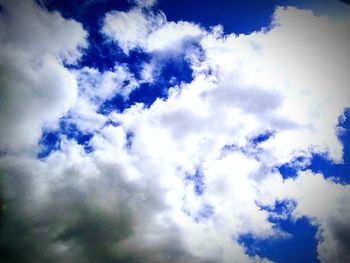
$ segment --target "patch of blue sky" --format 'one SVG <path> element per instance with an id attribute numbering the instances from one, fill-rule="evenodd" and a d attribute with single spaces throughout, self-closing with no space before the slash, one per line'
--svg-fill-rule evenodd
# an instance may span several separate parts
<path id="1" fill-rule="evenodd" d="M 203 171 L 202 172 L 201 168 L 197 168 L 194 174 L 187 174 L 186 176 L 186 180 L 191 183 L 193 184 L 193 189 L 196 194 L 197 195 L 201 195 L 204 193 L 205 187 Z"/>
<path id="2" fill-rule="evenodd" d="M 277 200 L 274 205 L 273 207 L 265 206 L 260 206 L 261 209 L 264 210 L 268 211 L 270 214 L 269 221 L 272 222 L 276 222 L 277 219 L 287 219 L 293 211 L 295 209 L 296 203 L 294 200 L 282 200 L 284 201 Z"/>
<path id="3" fill-rule="evenodd" d="M 118 94 L 112 98 L 104 102 L 97 111 L 102 114 L 108 114 L 114 111 L 123 112 L 123 111 L 136 103 L 142 103 L 147 107 L 153 104 L 156 99 L 166 99 L 168 94 L 168 89 L 171 87 L 181 83 L 189 83 L 192 79 L 192 70 L 184 54 L 177 57 L 175 56 L 164 56 L 155 58 L 155 67 L 157 68 L 156 77 L 153 82 L 149 82 L 141 83 L 139 87 L 131 92 L 131 93 L 127 99 Z M 140 68 L 134 70 L 135 77 L 140 77 Z M 128 64 L 128 66 L 137 64 L 139 65 L 138 61 Z M 134 68 L 138 66 L 130 66 Z"/>
<path id="4" fill-rule="evenodd" d="M 274 134 L 274 132 L 270 131 L 265 131 L 267 132 L 257 135 L 259 136 L 254 137 L 251 139 L 251 143 L 255 146 L 257 146 L 257 145 L 266 141 L 271 138 Z"/>
<path id="5" fill-rule="evenodd" d="M 59 11 L 63 17 L 73 19 L 81 23 L 86 31 L 88 32 L 88 38 L 87 40 L 89 44 L 88 48 L 84 50 L 82 57 L 77 65 L 70 65 L 70 67 L 80 68 L 86 66 L 96 68 L 102 72 L 106 70 L 111 70 L 114 68 L 116 61 L 126 57 L 118 46 L 110 41 L 108 41 L 100 31 L 102 27 L 105 14 L 113 10 L 126 11 L 132 6 L 130 2 L 126 0 L 111 1 L 99 0 L 93 1 L 87 0 L 83 1 L 79 0 L 46 0 L 42 1 L 36 0 L 40 3 L 44 3 L 45 7 L 50 11 Z"/>
<path id="6" fill-rule="evenodd" d="M 171 1 L 159 1 L 158 8 L 164 11 L 169 21 L 175 21 L 182 20 L 195 22 L 208 29 L 211 27 L 219 24 L 224 26 L 225 33 L 251 33 L 269 25 L 271 16 L 276 5 L 280 1 L 267 1 L 249 0 L 245 1 L 225 0 L 214 1 L 208 0 L 203 0 L 199 2 L 194 0 L 188 0 L 185 4 L 181 4 Z"/>
<path id="7" fill-rule="evenodd" d="M 194 218 L 195 222 L 199 223 L 204 221 L 212 217 L 215 213 L 214 207 L 208 204 L 204 204 L 200 209 L 197 214 L 196 214 Z"/>
<path id="8" fill-rule="evenodd" d="M 106 0 L 43 0 L 35 0 L 40 4 L 44 4 L 49 11 L 53 11 L 57 10 L 61 13 L 63 17 L 67 18 L 71 18 L 78 21 L 82 23 L 87 30 L 94 29 L 101 23 L 105 13 L 109 12 L 113 10 L 127 11 L 132 6 L 131 1 L 125 0 L 112 1 Z"/>
<path id="9" fill-rule="evenodd" d="M 300 156 L 293 158 L 293 160 L 291 162 L 287 163 L 285 163 L 277 167 L 276 168 L 281 175 L 282 175 L 283 179 L 291 178 L 295 178 L 297 175 L 299 171 L 303 171 L 309 168 L 307 167 L 309 166 L 305 166 L 306 161 L 305 156 Z"/>
<path id="10" fill-rule="evenodd" d="M 105 122 L 103 127 L 110 126 L 117 127 L 121 125 L 121 123 L 115 121 L 108 119 L 110 120 L 108 120 Z"/>
<path id="11" fill-rule="evenodd" d="M 131 93 L 127 99 L 119 94 L 115 95 L 113 98 L 107 100 L 101 104 L 97 112 L 101 114 L 107 115 L 114 111 L 121 112 L 130 107 L 136 103 L 143 103 L 147 107 L 153 104 L 154 101 L 159 98 L 167 98 L 167 91 L 162 84 L 155 84 L 145 83 L 140 85 L 141 86 L 131 92 Z"/>
<path id="12" fill-rule="evenodd" d="M 41 150 L 37 155 L 37 159 L 43 159 L 49 156 L 53 152 L 61 149 L 60 145 L 63 138 L 67 138 L 67 139 L 76 141 L 80 145 L 82 145 L 86 153 L 89 153 L 93 151 L 93 147 L 90 143 L 90 141 L 93 136 L 91 133 L 85 133 L 79 130 L 75 124 L 68 121 L 64 118 L 62 118 L 59 125 L 59 128 L 55 130 L 44 130 L 40 140 L 39 139 L 39 143 Z"/>
<path id="13" fill-rule="evenodd" d="M 311 160 L 307 162 L 307 165 L 299 165 L 301 164 L 305 164 L 304 157 L 300 156 L 295 158 L 292 162 L 284 164 L 278 167 L 276 167 L 284 179 L 291 177 L 293 178 L 297 176 L 298 171 L 305 170 L 309 169 L 316 173 L 322 173 L 325 178 L 332 178 L 337 182 L 343 184 L 350 184 L 350 109 L 346 109 L 344 112 L 345 119 L 340 118 L 338 127 L 342 129 L 342 132 L 337 136 L 343 145 L 343 163 L 337 164 L 328 159 L 326 155 L 318 154 L 313 154 Z"/>
<path id="14" fill-rule="evenodd" d="M 272 137 L 274 136 L 275 132 L 271 131 L 268 130 L 251 138 L 249 138 L 249 143 L 247 147 L 243 147 L 233 144 L 227 144 L 222 147 L 221 152 L 221 157 L 223 157 L 232 152 L 242 152 L 243 154 L 251 156 L 255 158 L 258 158 L 257 154 L 260 150 L 259 145 L 260 144 L 268 140 Z"/>
<path id="15" fill-rule="evenodd" d="M 125 144 L 126 149 L 130 150 L 132 147 L 134 136 L 135 136 L 133 132 L 127 132 L 126 135 L 126 146 Z"/>
<path id="16" fill-rule="evenodd" d="M 56 131 L 57 132 L 51 131 L 44 131 L 39 142 L 39 143 L 41 150 L 37 155 L 38 160 L 39 159 L 43 159 L 50 155 L 51 152 L 56 151 L 60 149 L 60 133 Z"/>
<path id="17" fill-rule="evenodd" d="M 293 205 L 288 199 L 287 201 L 277 202 L 274 208 L 261 208 L 267 210 L 276 216 L 269 217 L 269 221 L 274 223 L 281 230 L 288 234 L 288 236 L 277 237 L 273 237 L 265 239 L 258 238 L 250 234 L 245 234 L 240 236 L 239 241 L 246 249 L 247 254 L 251 256 L 259 255 L 258 256 L 267 258 L 275 262 L 284 263 L 306 262 L 311 263 L 319 262 L 317 255 L 317 238 L 316 240 L 317 227 L 311 224 L 309 220 L 305 217 L 295 220 L 290 217 L 290 213 Z"/>
<path id="18" fill-rule="evenodd" d="M 272 0 L 268 1 L 250 0 L 241 1 L 239 0 L 218 0 L 214 2 L 210 0 L 203 0 L 199 2 L 196 0 L 179 1 L 158 0 L 154 8 L 161 10 L 165 13 L 169 21 L 190 21 L 201 24 L 205 29 L 219 24 L 223 25 L 226 33 L 248 33 L 259 30 L 263 27 L 267 27 L 270 23 L 272 14 L 276 6 L 281 6 L 292 5 L 301 8 L 307 8 L 319 13 L 325 12 L 332 9 L 346 8 L 346 5 L 341 3 L 346 1 L 312 0 Z M 114 1 L 100 0 L 90 1 L 92 0 L 43 0 L 36 0 L 40 3 L 44 2 L 45 6 L 50 10 L 57 10 L 67 18 L 72 18 L 82 23 L 88 32 L 96 31 L 100 28 L 105 13 L 113 10 L 126 11 L 133 6 L 131 1 L 123 0 Z"/>
<path id="19" fill-rule="evenodd" d="M 199 3 L 195 0 L 188 0 L 182 4 L 174 1 L 159 0 L 157 7 L 165 12 L 169 21 L 175 21 L 182 20 L 195 22 L 208 29 L 218 24 L 223 25 L 225 33 L 246 34 L 266 28 L 270 27 L 271 18 L 274 11 L 277 6 L 293 6 L 304 9 L 309 9 L 320 15 L 326 15 L 337 16 L 350 11 L 350 6 L 341 2 L 349 2 L 345 0 L 344 1 L 314 0 L 271 0 L 267 1 L 251 0 L 218 0 L 214 2 L 210 0 L 203 0 Z"/>
<path id="20" fill-rule="evenodd" d="M 124 97 L 119 94 L 117 94 L 112 98 L 107 100 L 102 103 L 97 111 L 97 113 L 105 115 L 107 115 L 114 111 L 123 112 L 126 108 L 130 107 L 130 105 L 126 100 Z"/>
<path id="21" fill-rule="evenodd" d="M 344 113 L 345 116 L 345 120 L 340 120 L 339 125 L 342 128 L 343 132 L 339 134 L 339 139 L 343 145 L 343 164 L 336 164 L 329 160 L 325 156 L 317 154 L 313 155 L 310 165 L 307 168 L 312 170 L 314 172 L 321 172 L 325 178 L 334 178 L 338 182 L 342 184 L 350 184 L 350 109 L 346 109 Z"/>
<path id="22" fill-rule="evenodd" d="M 299 169 L 295 167 L 291 164 L 289 163 L 287 163 L 277 167 L 278 172 L 281 174 L 284 179 L 291 178 L 295 178 L 297 176 Z"/>
<path id="23" fill-rule="evenodd" d="M 128 100 L 128 104 L 131 105 L 134 103 L 140 102 L 144 103 L 146 107 L 150 107 L 157 98 L 167 98 L 168 90 L 171 87 L 183 83 L 188 83 L 192 81 L 192 74 L 193 72 L 187 59 L 184 51 L 173 54 L 169 51 L 164 54 L 162 53 L 153 53 L 152 56 L 151 63 L 153 63 L 154 70 L 155 71 L 151 73 L 154 74 L 154 80 L 150 82 L 142 84 L 130 94 Z M 192 43 L 187 43 L 185 48 L 191 48 L 196 44 Z M 136 75 L 137 78 L 137 72 Z"/>

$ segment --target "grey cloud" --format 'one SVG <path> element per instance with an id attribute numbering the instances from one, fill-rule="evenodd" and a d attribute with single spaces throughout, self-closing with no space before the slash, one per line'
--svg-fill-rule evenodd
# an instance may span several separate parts
<path id="1" fill-rule="evenodd" d="M 235 83 L 229 84 L 223 82 L 220 88 L 210 91 L 211 94 L 207 94 L 213 101 L 214 105 L 230 105 L 238 107 L 244 110 L 245 112 L 259 115 L 268 112 L 275 110 L 282 104 L 283 99 L 282 95 L 274 91 L 265 90 L 261 88 L 257 87 L 242 87 Z"/>
<path id="2" fill-rule="evenodd" d="M 81 49 L 87 45 L 85 38 L 87 34 L 83 29 L 82 25 L 72 20 L 66 20 L 58 13 L 51 13 L 41 8 L 32 1 L 9 1 L 2 1 L 2 9 L 0 15 L 0 120 L 2 124 L 0 130 L 0 149 L 6 151 L 16 151 L 26 149 L 35 145 L 40 136 L 41 129 L 44 125 L 53 124 L 60 117 L 66 113 L 77 97 L 77 86 L 73 75 L 63 66 L 63 62 L 74 64 L 81 54 Z"/>
<path id="3" fill-rule="evenodd" d="M 350 213 L 349 209 L 345 206 L 346 207 L 340 207 L 341 211 L 335 212 L 332 216 L 328 221 L 325 229 L 321 229 L 319 233 L 321 238 L 321 242 L 319 251 L 322 262 L 329 262 L 336 261 L 341 263 L 345 263 L 350 261 Z M 326 236 L 329 240 L 333 240 L 332 242 L 326 241 L 328 240 L 323 240 L 322 236 Z M 323 246 L 321 243 L 325 242 Z"/>
<path id="4" fill-rule="evenodd" d="M 51 168 L 41 164 L 37 161 L 19 160 L 15 161 L 7 159 L 2 161 L 1 180 L 2 184 L 1 199 L 3 204 L 0 234 L 0 256 L 1 262 L 114 262 L 199 262 L 185 251 L 179 238 L 175 226 L 161 229 L 154 222 L 154 215 L 166 209 L 159 195 L 161 190 L 155 185 L 144 186 L 126 181 L 121 167 L 115 164 L 97 162 L 99 177 L 85 178 L 85 173 L 74 165 L 66 165 L 58 175 L 50 172 Z M 162 241 L 154 243 L 147 238 L 149 231 L 160 234 Z"/>

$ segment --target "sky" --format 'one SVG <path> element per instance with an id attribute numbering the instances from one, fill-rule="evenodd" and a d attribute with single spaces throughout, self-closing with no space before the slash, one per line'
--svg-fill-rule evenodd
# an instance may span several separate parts
<path id="1" fill-rule="evenodd" d="M 349 1 L 281 0 L 262 1 L 206 0 L 200 1 L 142 0 L 0 0 L 0 262 L 135 263 L 324 262 L 350 262 L 350 6 Z"/>

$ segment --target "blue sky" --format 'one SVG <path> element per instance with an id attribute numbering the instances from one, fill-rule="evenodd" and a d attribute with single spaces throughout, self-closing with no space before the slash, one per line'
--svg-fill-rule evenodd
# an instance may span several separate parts
<path id="1" fill-rule="evenodd" d="M 350 191 L 349 184 L 350 132 L 349 45 L 350 5 L 340 1 L 235 1 L 231 0 L 205 1 L 127 0 L 123 1 L 101 0 L 68 1 L 64 0 L 0 0 L 0 154 L 0 199 L 1 203 L 0 262 L 283 262 L 350 262 Z"/>

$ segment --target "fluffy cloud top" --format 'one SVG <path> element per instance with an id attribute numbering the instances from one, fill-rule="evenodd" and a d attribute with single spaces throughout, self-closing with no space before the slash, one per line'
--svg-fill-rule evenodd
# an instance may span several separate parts
<path id="1" fill-rule="evenodd" d="M 238 72 L 239 81 L 250 85 L 256 85 L 270 91 L 275 91 L 283 95 L 283 102 L 278 109 L 278 114 L 269 114 L 266 119 L 270 119 L 268 129 L 282 130 L 271 140 L 266 142 L 263 147 L 273 150 L 282 163 L 288 161 L 297 151 L 301 152 L 311 148 L 315 151 L 327 152 L 334 161 L 341 162 L 342 158 L 342 147 L 337 138 L 336 126 L 338 122 L 338 118 L 349 104 L 349 89 L 347 89 L 348 77 L 344 66 L 348 62 L 347 53 L 349 41 L 346 26 L 348 20 L 338 24 L 333 24 L 326 18 L 315 17 L 310 12 L 297 10 L 293 8 L 285 9 L 280 8 L 276 12 L 274 18 L 275 27 L 267 33 L 262 32 L 246 36 L 231 36 L 222 42 L 210 37 L 203 43 L 210 51 L 206 53 L 214 67 L 219 67 L 219 75 L 221 79 L 233 72 Z M 284 129 L 284 126 L 294 127 L 299 129 Z M 272 98 L 267 98 L 267 103 L 273 102 Z M 260 101 L 265 100 L 261 96 Z M 282 121 L 281 116 L 285 116 Z M 276 128 L 271 128 L 271 124 Z M 225 67 L 219 66 L 225 64 Z"/>
<path id="2" fill-rule="evenodd" d="M 127 12 L 115 11 L 106 14 L 106 15 L 102 32 L 115 41 L 116 41 L 123 51 L 128 54 L 131 49 L 140 48 L 148 52 L 170 50 L 174 51 L 180 48 L 181 44 L 185 41 L 197 38 L 202 34 L 201 30 L 197 25 L 182 21 L 176 22 L 167 22 L 164 14 L 160 12 L 155 14 L 151 12 L 136 8 Z"/>
<path id="3" fill-rule="evenodd" d="M 338 138 L 338 119 L 350 105 L 349 82 L 349 20 L 333 21 L 304 10 L 292 8 L 277 8 L 269 28 L 246 35 L 224 34 L 220 25 L 207 31 L 190 22 L 167 22 L 164 14 L 138 7 L 125 12 L 113 11 L 105 15 L 102 33 L 118 44 L 126 55 L 134 48 L 151 56 L 178 54 L 185 57 L 193 71 L 193 80 L 170 88 L 166 98 L 156 100 L 149 108 L 138 102 L 122 112 L 114 111 L 106 115 L 99 113 L 99 106 L 116 95 L 127 98 L 147 77 L 139 79 L 130 72 L 127 64 L 117 64 L 112 71 L 100 72 L 93 68 L 67 69 L 62 62 L 73 63 L 79 57 L 86 35 L 78 23 L 64 19 L 58 13 L 50 13 L 29 2 L 18 2 L 16 7 L 9 1 L 4 4 L 4 12 L 0 13 L 1 45 L 6 51 L 1 53 L 1 91 L 7 99 L 1 104 L 1 148 L 19 151 L 15 154 L 4 153 L 0 158 L 2 199 L 5 205 L 3 227 L 0 231 L 0 244 L 5 262 L 37 261 L 84 262 L 270 262 L 258 256 L 249 256 L 239 240 L 240 235 L 249 234 L 260 239 L 291 237 L 269 218 L 289 216 L 295 219 L 306 217 L 317 227 L 318 257 L 323 262 L 347 262 L 349 258 L 349 187 L 308 171 L 299 171 L 295 178 L 283 179 L 277 167 L 290 162 L 297 169 L 305 167 L 314 153 L 321 153 L 334 162 L 342 162 L 342 145 Z M 42 160 L 32 157 L 38 152 L 19 150 L 38 141 L 43 125 L 56 122 L 69 110 L 70 120 L 82 131 L 92 132 L 91 145 L 93 150 L 87 153 L 77 140 L 63 138 L 58 149 Z M 286 216 L 272 212 L 276 202 L 290 200 L 296 204 L 287 208 Z M 28 21 L 16 19 L 17 8 L 25 12 Z M 190 50 L 186 48 L 186 41 L 197 42 Z M 266 139 L 260 141 L 255 138 L 267 134 Z"/>
<path id="4" fill-rule="evenodd" d="M 58 13 L 51 13 L 41 9 L 38 5 L 28 1 L 2 1 L 3 10 L 0 14 L 0 83 L 1 87 L 0 94 L 0 122 L 2 123 L 0 131 L 0 147 L 1 151 L 24 149 L 36 144 L 41 135 L 41 129 L 44 124 L 48 125 L 66 113 L 77 97 L 77 84 L 73 74 L 63 66 L 63 63 L 75 63 L 81 54 L 81 48 L 87 46 L 85 38 L 87 34 L 79 23 L 71 20 L 66 20 Z"/>

